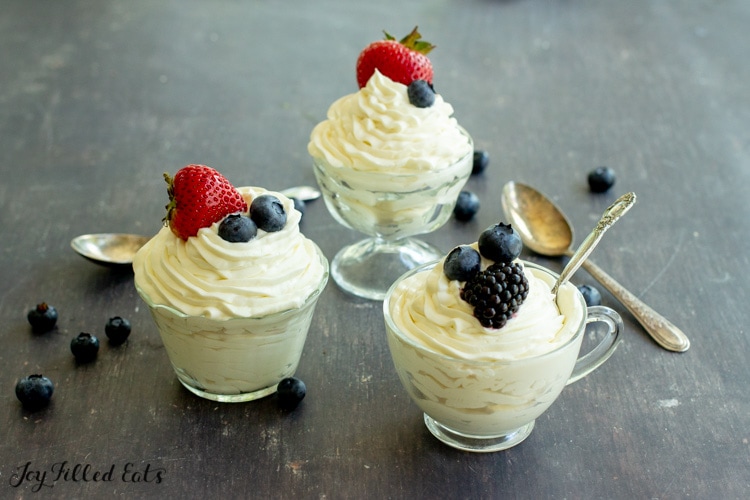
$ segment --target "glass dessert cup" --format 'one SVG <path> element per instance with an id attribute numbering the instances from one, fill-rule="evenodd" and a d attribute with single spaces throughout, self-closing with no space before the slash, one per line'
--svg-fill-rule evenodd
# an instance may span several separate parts
<path id="1" fill-rule="evenodd" d="M 407 174 L 359 171 L 351 168 L 334 167 L 322 158 L 313 158 L 314 172 L 328 209 L 336 221 L 345 226 L 370 236 L 341 249 L 331 262 L 331 274 L 335 282 L 343 289 L 357 296 L 382 301 L 391 283 L 405 272 L 417 266 L 440 258 L 444 252 L 412 236 L 431 232 L 441 227 L 450 218 L 460 192 L 471 174 L 473 146 L 469 153 L 455 162 L 436 171 Z"/>
<path id="2" fill-rule="evenodd" d="M 610 308 L 599 306 L 586 308 L 585 302 L 577 288 L 571 298 L 581 304 L 577 309 L 568 301 L 558 299 L 558 306 L 568 321 L 572 321 L 574 336 L 553 350 L 542 354 L 513 360 L 491 361 L 464 360 L 435 352 L 415 342 L 396 325 L 391 314 L 391 303 L 395 289 L 401 281 L 417 273 L 429 271 L 435 264 L 429 263 L 408 272 L 390 287 L 383 306 L 388 343 L 395 367 L 402 384 L 411 398 L 424 413 L 424 424 L 434 436 L 445 444 L 462 450 L 476 452 L 492 452 L 510 448 L 520 443 L 530 435 L 536 418 L 543 414 L 557 398 L 565 386 L 589 374 L 609 358 L 617 346 L 623 325 L 620 316 Z M 606 332 L 586 354 L 579 356 L 581 345 L 589 323 L 600 322 L 606 326 Z M 533 263 L 523 262 L 536 274 L 552 284 L 557 277 L 555 273 Z M 581 311 L 577 316 L 570 316 L 570 311 Z"/>
<path id="3" fill-rule="evenodd" d="M 328 261 L 318 248 L 317 253 L 324 268 L 324 274 L 314 292 L 309 295 L 301 307 L 282 311 L 264 316 L 221 319 L 187 315 L 169 306 L 154 303 L 143 291 L 136 286 L 138 293 L 147 304 L 158 329 L 173 368 L 181 384 L 194 394 L 210 400 L 222 402 L 243 402 L 255 400 L 274 393 L 278 384 L 282 379 L 293 375 L 299 363 L 317 301 L 328 281 Z"/>

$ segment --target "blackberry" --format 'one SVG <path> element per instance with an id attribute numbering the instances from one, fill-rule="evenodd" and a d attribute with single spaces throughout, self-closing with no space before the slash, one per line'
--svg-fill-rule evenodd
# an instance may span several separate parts
<path id="1" fill-rule="evenodd" d="M 421 108 L 426 108 L 432 106 L 435 101 L 435 93 L 433 88 L 424 80 L 419 79 L 414 81 L 407 87 L 407 92 L 410 103 L 416 107 Z"/>
<path id="2" fill-rule="evenodd" d="M 58 318 L 58 313 L 54 307 L 44 302 L 42 302 L 35 307 L 35 308 L 28 311 L 27 318 L 32 327 L 32 331 L 36 333 L 43 333 L 52 330 L 54 327 Z"/>
<path id="3" fill-rule="evenodd" d="M 34 411 L 41 409 L 48 405 L 54 391 L 54 385 L 50 379 L 40 374 L 34 374 L 23 378 L 18 381 L 15 388 L 15 392 L 18 399 L 27 410 Z"/>
<path id="4" fill-rule="evenodd" d="M 610 168 L 605 166 L 601 166 L 589 172 L 587 180 L 591 191 L 595 193 L 603 193 L 610 189 L 614 184 L 616 179 L 614 171 Z"/>
<path id="5" fill-rule="evenodd" d="M 479 210 L 480 206 L 480 201 L 477 195 L 470 191 L 464 190 L 460 192 L 455 206 L 453 212 L 455 218 L 460 221 L 467 221 L 474 217 Z"/>
<path id="6" fill-rule="evenodd" d="M 125 342 L 131 333 L 131 324 L 127 319 L 117 316 L 109 319 L 105 326 L 105 333 L 109 340 L 110 344 L 115 345 L 119 345 Z"/>
<path id="7" fill-rule="evenodd" d="M 478 246 L 480 254 L 484 257 L 495 262 L 510 262 L 516 259 L 521 253 L 523 246 L 520 236 L 511 225 L 507 225 L 503 223 L 499 223 L 488 228 L 480 234 L 478 241 Z"/>
<path id="8" fill-rule="evenodd" d="M 474 315 L 484 327 L 497 329 L 502 328 L 517 310 L 527 297 L 529 288 L 528 281 L 523 272 L 523 267 L 517 263 L 505 263 L 501 262 L 493 264 L 467 282 L 461 292 L 461 298 L 474 307 Z"/>
<path id="9" fill-rule="evenodd" d="M 477 274 L 480 270 L 481 262 L 481 258 L 478 252 L 473 248 L 467 245 L 462 245 L 454 248 L 446 257 L 443 266 L 444 273 L 449 280 L 467 281 Z"/>
<path id="10" fill-rule="evenodd" d="M 487 151 L 481 150 L 475 150 L 473 154 L 473 158 L 472 169 L 471 175 L 476 175 L 481 173 L 485 171 L 489 163 L 489 155 Z"/>
<path id="11" fill-rule="evenodd" d="M 93 361 L 97 356 L 99 349 L 99 341 L 97 337 L 88 333 L 81 332 L 78 336 L 72 339 L 70 346 L 71 351 L 78 363 L 87 363 Z"/>
<path id="12" fill-rule="evenodd" d="M 279 199 L 272 195 L 260 195 L 252 201 L 250 208 L 250 217 L 259 229 L 269 232 L 274 232 L 282 230 L 286 224 L 287 216 L 282 203 Z"/>
<path id="13" fill-rule="evenodd" d="M 280 381 L 277 387 L 277 391 L 278 403 L 280 407 L 287 410 L 291 410 L 297 407 L 306 394 L 306 386 L 302 380 L 294 377 L 288 377 Z"/>
<path id="14" fill-rule="evenodd" d="M 248 217 L 238 213 L 239 214 L 231 214 L 224 218 L 218 229 L 219 236 L 224 240 L 231 243 L 244 242 L 248 242 L 256 236 L 257 232 L 257 226 L 253 220 Z"/>

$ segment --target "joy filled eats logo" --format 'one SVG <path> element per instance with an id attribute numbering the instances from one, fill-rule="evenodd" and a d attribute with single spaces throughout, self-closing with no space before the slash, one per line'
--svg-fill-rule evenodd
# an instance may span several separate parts
<path id="1" fill-rule="evenodd" d="M 89 464 L 72 464 L 67 461 L 58 462 L 47 468 L 39 468 L 29 461 L 17 467 L 10 477 L 9 484 L 13 487 L 30 486 L 32 492 L 37 492 L 44 488 L 51 488 L 60 483 L 112 482 L 117 481 L 124 483 L 144 483 L 159 484 L 164 481 L 166 469 L 153 467 L 150 463 L 138 465 L 129 461 L 122 465 L 113 464 L 107 467 L 97 468 Z"/>

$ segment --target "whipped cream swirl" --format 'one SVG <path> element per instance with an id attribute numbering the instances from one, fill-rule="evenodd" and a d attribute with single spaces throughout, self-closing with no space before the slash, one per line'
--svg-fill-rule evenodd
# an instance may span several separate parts
<path id="1" fill-rule="evenodd" d="M 209 227 L 200 229 L 197 235 L 185 241 L 176 236 L 165 225 L 134 257 L 135 284 L 151 303 L 169 306 L 188 315 L 219 319 L 262 316 L 300 307 L 320 286 L 326 272 L 317 246 L 299 231 L 300 213 L 294 209 L 293 202 L 282 194 L 255 187 L 237 188 L 249 205 L 255 197 L 265 193 L 272 194 L 281 200 L 287 215 L 287 223 L 281 231 L 269 233 L 259 229 L 255 238 L 245 243 L 230 243 L 218 236 L 218 222 Z"/>
<path id="2" fill-rule="evenodd" d="M 393 81 L 376 70 L 365 87 L 334 102 L 328 110 L 327 119 L 321 122 L 313 129 L 308 147 L 309 154 L 315 158 L 321 158 L 334 167 L 345 167 L 364 172 L 395 172 L 406 174 L 439 170 L 454 163 L 471 152 L 473 147 L 467 135 L 452 116 L 454 108 L 437 93 L 433 106 L 420 109 L 409 102 L 406 86 Z"/>
<path id="3" fill-rule="evenodd" d="M 484 328 L 474 316 L 472 306 L 459 297 L 464 282 L 448 280 L 443 271 L 442 259 L 432 270 L 415 274 L 401 282 L 391 296 L 390 313 L 395 324 L 408 338 L 432 351 L 458 359 L 477 361 L 511 360 L 531 357 L 548 352 L 563 344 L 575 334 L 578 325 L 569 324 L 558 309 L 551 288 L 554 282 L 550 275 L 524 267 L 524 272 L 529 282 L 529 294 L 517 312 L 501 329 Z M 569 283 L 561 288 L 559 299 L 572 307 L 580 307 L 574 296 L 574 287 Z M 492 263 L 483 259 L 482 270 Z"/>

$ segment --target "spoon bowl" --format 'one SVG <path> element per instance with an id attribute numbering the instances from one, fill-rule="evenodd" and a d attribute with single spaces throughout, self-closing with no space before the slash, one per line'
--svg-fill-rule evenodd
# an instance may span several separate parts
<path id="1" fill-rule="evenodd" d="M 546 196 L 530 186 L 511 181 L 504 186 L 501 195 L 503 209 L 511 224 L 518 232 L 525 246 L 538 254 L 551 257 L 560 256 L 572 256 L 573 231 L 572 226 L 561 210 Z M 676 352 L 683 352 L 689 350 L 690 342 L 686 335 L 677 327 L 621 285 L 590 260 L 584 260 L 581 265 L 626 307 L 659 345 L 668 350 Z"/>
<path id="2" fill-rule="evenodd" d="M 519 233 L 525 246 L 538 254 L 551 257 L 565 255 L 572 246 L 574 239 L 572 225 L 564 214 L 551 200 L 535 189 L 523 184 L 510 181 L 504 186 L 501 197 L 503 209 L 513 226 Z"/>
<path id="3" fill-rule="evenodd" d="M 98 264 L 117 266 L 124 265 L 131 265 L 135 254 L 150 238 L 145 236 L 133 234 L 111 233 L 100 233 L 96 234 L 89 234 L 78 236 L 71 241 L 71 248 L 84 257 Z"/>

